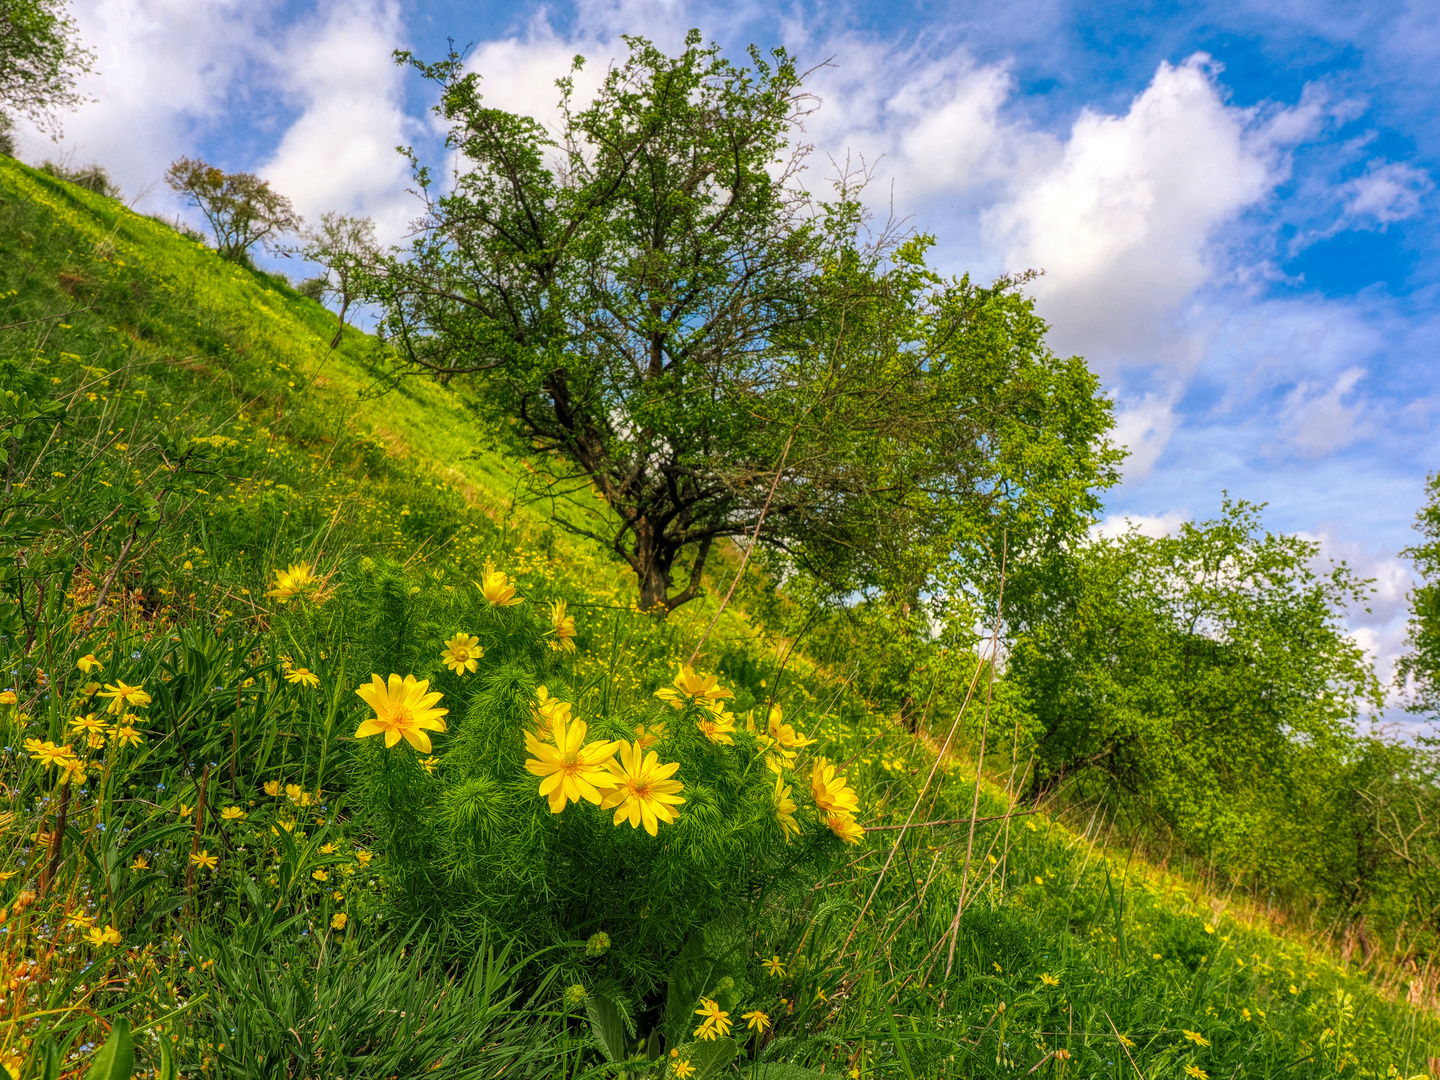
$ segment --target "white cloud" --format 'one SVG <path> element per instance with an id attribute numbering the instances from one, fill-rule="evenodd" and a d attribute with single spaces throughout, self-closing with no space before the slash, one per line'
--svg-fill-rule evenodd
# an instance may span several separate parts
<path id="1" fill-rule="evenodd" d="M 1294 110 L 1262 122 L 1257 112 L 1226 105 L 1216 80 L 1218 69 L 1201 53 L 1178 66 L 1162 63 L 1148 88 L 1135 98 L 1124 117 L 1085 111 L 1074 124 L 1061 156 L 1050 169 L 1017 177 L 1014 196 L 986 214 L 987 235 L 1003 252 L 1008 269 L 1043 269 L 1034 290 L 1063 350 L 1081 352 L 1112 371 L 1118 363 L 1172 363 L 1187 371 L 1200 359 L 1200 343 L 1176 327 L 1185 303 L 1224 270 L 1211 257 L 1216 230 L 1265 198 L 1284 173 L 1276 142 L 1306 128 Z"/>
<path id="2" fill-rule="evenodd" d="M 73 9 L 83 42 L 97 52 L 96 71 L 81 82 L 81 90 L 96 99 L 65 120 L 65 136 L 58 148 L 29 132 L 21 151 L 33 159 L 60 153 L 77 163 L 99 162 L 132 197 L 159 181 L 167 165 L 192 145 L 195 129 L 222 118 L 230 91 L 264 49 L 264 36 L 278 0 L 76 0 Z"/>
<path id="3" fill-rule="evenodd" d="M 1365 405 L 1356 395 L 1356 386 L 1367 373 L 1361 367 L 1350 367 L 1343 371 L 1328 385 L 1305 381 L 1295 386 L 1287 396 L 1280 412 L 1280 420 L 1290 443 L 1311 457 L 1318 457 L 1343 449 L 1363 433 L 1360 421 Z"/>
<path id="4" fill-rule="evenodd" d="M 1133 530 L 1147 537 L 1158 538 L 1177 534 L 1181 526 L 1193 518 L 1188 511 L 1181 510 L 1155 515 L 1133 514 L 1107 515 L 1102 521 L 1091 527 L 1091 536 L 1111 538 L 1121 536 Z"/>
<path id="5" fill-rule="evenodd" d="M 1122 400 L 1116 413 L 1113 437 L 1115 442 L 1128 450 L 1129 454 L 1122 466 L 1125 480 L 1137 481 L 1149 475 L 1163 452 L 1175 428 L 1174 406 L 1178 395 L 1178 387 L 1165 394 L 1149 392 L 1137 399 Z"/>
<path id="6" fill-rule="evenodd" d="M 1350 228 L 1384 228 L 1390 224 L 1413 217 L 1420 213 L 1422 199 L 1434 186 L 1426 171 L 1402 163 L 1377 160 L 1370 162 L 1364 175 L 1344 185 L 1344 224 Z"/>
<path id="7" fill-rule="evenodd" d="M 395 0 L 351 0 L 326 6 L 323 17 L 293 25 L 276 60 L 282 90 L 302 105 L 301 114 L 289 127 L 261 173 L 310 220 L 329 209 L 374 216 L 382 240 L 397 241 L 420 207 L 405 190 L 410 171 L 395 147 L 406 143 L 409 124 L 403 109 L 403 74 L 390 56 L 401 41 L 400 9 Z"/>

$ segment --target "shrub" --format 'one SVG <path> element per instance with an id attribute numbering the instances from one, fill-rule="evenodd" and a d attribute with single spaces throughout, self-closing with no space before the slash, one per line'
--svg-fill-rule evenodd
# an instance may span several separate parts
<path id="1" fill-rule="evenodd" d="M 100 195 L 110 197 L 119 197 L 120 190 L 103 166 L 95 163 L 79 167 L 73 167 L 47 160 L 40 167 L 42 171 L 50 175 Z"/>
<path id="2" fill-rule="evenodd" d="M 412 581 L 380 568 L 354 589 L 348 606 L 369 620 L 367 652 L 376 672 L 411 673 L 443 696 L 432 708 L 449 708 L 444 731 L 407 741 L 373 738 L 362 725 L 358 759 L 362 791 L 404 919 L 441 925 L 464 952 L 480 939 L 515 941 L 524 954 L 547 953 L 566 984 L 579 984 L 626 1012 L 659 1012 L 670 988 L 667 1039 L 681 1038 L 698 996 L 716 997 L 718 972 L 731 967 L 710 951 L 726 918 L 809 881 L 843 849 L 840 836 L 859 841 L 851 812 L 855 797 L 841 777 L 822 772 L 829 811 L 816 804 L 809 777 L 823 762 L 803 757 L 809 744 L 774 708 L 764 719 L 734 717 L 729 689 L 683 665 L 674 682 L 647 699 L 611 699 L 603 707 L 577 678 L 565 646 L 565 615 L 508 597 L 505 574 L 488 572 L 479 588 Z M 578 783 L 547 797 L 552 764 L 579 760 Z M 665 779 L 676 781 L 673 807 L 645 800 L 666 788 Z M 358 715 L 387 721 L 385 706 Z M 391 674 L 388 692 L 393 701 L 400 676 Z M 454 671 L 441 666 L 442 645 Z"/>

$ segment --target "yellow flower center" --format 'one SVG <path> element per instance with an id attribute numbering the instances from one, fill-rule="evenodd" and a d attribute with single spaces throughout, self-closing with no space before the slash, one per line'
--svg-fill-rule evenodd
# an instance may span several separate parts
<path id="1" fill-rule="evenodd" d="M 413 726 L 415 722 L 413 714 L 408 705 L 402 704 L 394 708 L 389 719 L 392 725 L 398 728 Z"/>

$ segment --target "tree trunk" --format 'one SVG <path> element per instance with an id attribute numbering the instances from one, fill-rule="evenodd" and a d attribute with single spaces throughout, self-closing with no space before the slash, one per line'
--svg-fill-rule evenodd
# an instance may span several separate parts
<path id="1" fill-rule="evenodd" d="M 636 525 L 634 531 L 634 558 L 632 566 L 637 574 L 640 593 L 640 609 L 663 617 L 675 606 L 670 601 L 671 572 L 676 551 L 663 542 L 652 522 L 642 518 Z"/>
<path id="2" fill-rule="evenodd" d="M 640 609 L 663 618 L 671 611 L 699 595 L 704 568 L 714 537 L 706 537 L 695 543 L 695 561 L 690 571 L 688 584 L 681 592 L 671 595 L 674 562 L 685 545 L 660 535 L 649 521 L 642 519 L 633 526 L 634 543 L 629 561 L 639 580 Z"/>

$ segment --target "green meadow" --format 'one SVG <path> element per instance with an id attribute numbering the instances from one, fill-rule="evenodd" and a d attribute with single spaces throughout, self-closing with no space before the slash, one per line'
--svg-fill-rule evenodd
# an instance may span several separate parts
<path id="1" fill-rule="evenodd" d="M 275 276 L 223 260 L 199 241 L 110 200 L 0 156 L 0 361 L 6 441 L 0 842 L 0 1060 L 12 1077 L 300 1078 L 535 1077 L 1174 1078 L 1424 1077 L 1440 1046 L 1433 987 L 1397 949 L 1359 950 L 1291 895 L 1279 904 L 1179 850 L 1168 856 L 1100 804 L 1033 800 L 1018 700 L 998 669 L 964 649 L 904 707 L 864 658 L 864 623 L 838 624 L 756 567 L 721 611 L 741 553 L 716 548 L 701 597 L 661 619 L 638 609 L 634 575 L 600 545 L 556 526 L 550 514 L 583 511 L 532 495 L 545 460 L 518 458 L 487 433 L 484 384 L 399 374 L 388 343 L 352 328 L 331 348 L 337 317 Z"/>

